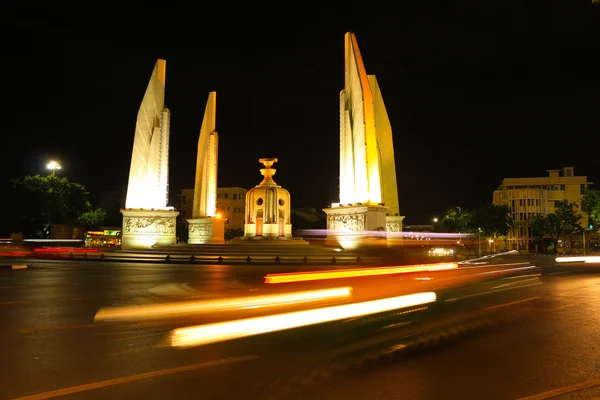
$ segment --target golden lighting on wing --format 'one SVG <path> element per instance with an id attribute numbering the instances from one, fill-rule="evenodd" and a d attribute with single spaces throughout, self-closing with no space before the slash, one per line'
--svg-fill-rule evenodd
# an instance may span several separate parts
<path id="1" fill-rule="evenodd" d="M 446 270 L 458 268 L 458 263 L 438 263 L 436 264 L 429 264 L 406 266 L 369 268 L 363 268 L 339 270 L 304 272 L 292 273 L 270 274 L 266 275 L 265 279 L 265 283 L 273 284 L 320 280 L 346 278 L 365 277 L 383 275 L 398 274 L 416 272 L 424 272 Z"/>
<path id="2" fill-rule="evenodd" d="M 352 287 L 340 287 L 327 289 L 295 292 L 291 293 L 231 298 L 193 301 L 164 304 L 157 304 L 138 306 L 105 308 L 98 311 L 95 317 L 95 321 L 119 320 L 144 320 L 156 318 L 169 318 L 192 314 L 221 311 L 227 311 L 278 306 L 347 297 L 352 295 Z"/>
<path id="3" fill-rule="evenodd" d="M 239 338 L 329 322 L 383 312 L 430 303 L 436 301 L 436 295 L 433 291 L 357 303 L 265 316 L 183 328 L 172 331 L 170 339 L 172 347 L 189 347 L 210 344 Z"/>

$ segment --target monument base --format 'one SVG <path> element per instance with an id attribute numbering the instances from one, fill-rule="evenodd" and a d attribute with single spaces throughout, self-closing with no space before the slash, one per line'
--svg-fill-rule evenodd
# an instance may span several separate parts
<path id="1" fill-rule="evenodd" d="M 402 245 L 403 241 L 402 232 L 402 222 L 405 216 L 386 216 L 386 228 L 387 246 L 392 247 Z"/>
<path id="2" fill-rule="evenodd" d="M 226 242 L 229 244 L 248 244 L 271 245 L 309 245 L 310 243 L 301 237 L 279 237 L 271 238 L 260 236 L 243 236 L 239 237 L 236 237 Z"/>
<path id="3" fill-rule="evenodd" d="M 280 238 L 283 239 L 288 238 L 292 238 L 292 224 L 284 224 L 281 226 L 277 223 L 263 223 L 257 227 L 257 224 L 251 223 L 246 223 L 244 226 L 244 238 L 276 239 Z"/>
<path id="4" fill-rule="evenodd" d="M 121 249 L 150 248 L 154 246 L 167 246 L 176 244 L 177 240 L 176 233 L 176 219 L 180 212 L 170 209 L 153 210 L 147 209 L 120 209 L 123 217 Z"/>
<path id="5" fill-rule="evenodd" d="M 402 224 L 403 216 L 387 216 L 388 207 L 377 205 L 354 205 L 352 206 L 340 206 L 327 208 L 322 210 L 327 214 L 327 243 L 334 245 L 338 245 L 347 250 L 352 250 L 367 246 L 388 246 L 392 244 L 398 244 L 401 240 Z"/>
<path id="6" fill-rule="evenodd" d="M 188 219 L 187 221 L 189 225 L 188 238 L 188 244 L 221 244 L 225 243 L 224 235 L 225 233 L 225 219 L 214 217 L 204 217 L 200 218 Z"/>

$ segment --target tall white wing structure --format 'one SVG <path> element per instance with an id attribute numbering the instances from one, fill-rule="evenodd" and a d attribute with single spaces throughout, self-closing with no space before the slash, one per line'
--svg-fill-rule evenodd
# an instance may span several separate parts
<path id="1" fill-rule="evenodd" d="M 159 59 L 156 63 L 149 82 L 138 113 L 135 133 L 125 208 L 163 209 L 167 206 L 168 196 L 168 175 L 170 112 L 164 106 L 166 70 L 166 60 Z"/>
<path id="2" fill-rule="evenodd" d="M 217 167 L 218 169 L 218 134 L 216 130 L 216 92 L 210 92 L 206 106 L 198 142 L 198 148 L 193 206 L 193 218 L 211 217 L 216 215 Z"/>
<path id="3" fill-rule="evenodd" d="M 399 209 L 393 143 L 391 126 L 376 77 L 367 74 L 354 33 L 347 33 L 345 37 L 345 86 L 340 95 L 340 205 L 386 205 L 390 216 L 399 215 Z"/>

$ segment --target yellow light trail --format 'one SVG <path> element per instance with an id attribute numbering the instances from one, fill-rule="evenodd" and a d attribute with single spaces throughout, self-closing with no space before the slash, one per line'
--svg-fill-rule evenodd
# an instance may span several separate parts
<path id="1" fill-rule="evenodd" d="M 439 263 L 437 264 L 429 264 L 406 266 L 386 267 L 364 268 L 336 270 L 303 272 L 293 273 L 269 274 L 265 276 L 265 283 L 273 284 L 320 280 L 345 278 L 349 278 L 384 275 L 397 274 L 416 272 L 427 272 L 453 269 L 458 268 L 458 264 L 454 263 Z"/>
<path id="2" fill-rule="evenodd" d="M 581 256 L 577 257 L 558 257 L 556 258 L 556 262 L 562 263 L 563 262 L 575 262 L 596 263 L 600 263 L 600 256 Z"/>
<path id="3" fill-rule="evenodd" d="M 429 303 L 436 301 L 436 295 L 433 291 L 363 302 L 272 315 L 182 328 L 172 331 L 170 336 L 171 346 L 182 348 L 210 344 L 240 338 L 328 322 L 351 318 Z"/>

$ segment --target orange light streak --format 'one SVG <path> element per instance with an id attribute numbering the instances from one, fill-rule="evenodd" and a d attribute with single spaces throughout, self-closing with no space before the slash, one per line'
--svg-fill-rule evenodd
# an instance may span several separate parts
<path id="1" fill-rule="evenodd" d="M 294 292 L 290 293 L 240 297 L 221 299 L 204 300 L 181 302 L 165 304 L 124 307 L 115 307 L 100 309 L 95 316 L 95 321 L 136 320 L 145 320 L 157 318 L 175 317 L 208 312 L 228 311 L 288 305 L 340 298 L 350 297 L 352 293 L 352 287 L 341 287 L 328 289 Z"/>
<path id="2" fill-rule="evenodd" d="M 337 270 L 289 273 L 273 274 L 269 274 L 265 276 L 265 283 L 274 284 L 321 280 L 331 279 L 350 278 L 373 276 L 399 274 L 417 272 L 427 272 L 454 269 L 458 268 L 458 263 L 437 263 L 435 264 L 429 264 L 406 266 L 349 269 Z"/>

